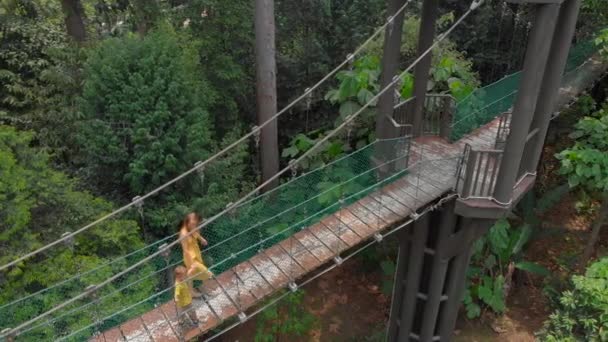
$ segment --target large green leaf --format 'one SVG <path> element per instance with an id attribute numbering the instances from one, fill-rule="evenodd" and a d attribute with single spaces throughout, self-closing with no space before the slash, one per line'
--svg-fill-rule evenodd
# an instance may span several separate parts
<path id="1" fill-rule="evenodd" d="M 512 250 L 512 254 L 517 254 L 521 251 L 523 247 L 530 239 L 531 233 L 532 233 L 532 229 L 529 224 L 524 224 L 521 228 L 517 230 L 519 233 L 517 236 L 517 240 Z"/>
<path id="2" fill-rule="evenodd" d="M 537 201 L 536 210 L 539 215 L 544 213 L 558 203 L 570 190 L 569 184 L 563 184 L 552 189 L 546 192 L 542 198 Z"/>
<path id="3" fill-rule="evenodd" d="M 339 114 L 340 112 L 340 118 L 343 120 L 348 116 L 353 114 L 357 112 L 357 111 L 361 109 L 361 106 L 357 103 L 353 101 L 345 101 L 340 107 Z"/>
<path id="4" fill-rule="evenodd" d="M 356 77 L 352 72 L 348 72 L 345 76 L 340 85 L 339 90 L 339 101 L 342 102 L 352 97 L 356 97 L 358 92 L 359 83 Z"/>
<path id="5" fill-rule="evenodd" d="M 499 255 L 503 255 L 505 250 L 509 246 L 509 241 L 508 230 L 510 226 L 506 219 L 499 219 L 490 230 L 488 234 L 488 239 L 491 248 L 493 252 Z"/>
<path id="6" fill-rule="evenodd" d="M 374 96 L 374 94 L 370 91 L 369 90 L 364 88 L 360 90 L 357 96 L 359 103 L 359 104 L 364 105 L 373 100 Z"/>
<path id="7" fill-rule="evenodd" d="M 521 261 L 516 263 L 515 262 L 515 267 L 521 270 L 543 276 L 548 276 L 551 272 L 546 268 L 538 264 L 531 262 L 525 261 Z"/>

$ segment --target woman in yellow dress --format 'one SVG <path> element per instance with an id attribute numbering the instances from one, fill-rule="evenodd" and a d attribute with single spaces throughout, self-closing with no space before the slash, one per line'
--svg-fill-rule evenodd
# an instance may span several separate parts
<path id="1" fill-rule="evenodd" d="M 180 224 L 179 233 L 183 254 L 184 261 L 187 271 L 188 283 L 192 296 L 196 298 L 200 297 L 201 293 L 193 288 L 193 280 L 199 280 L 204 281 L 212 277 L 213 275 L 207 268 L 204 263 L 202 257 L 199 242 L 204 246 L 207 246 L 207 242 L 196 229 L 201 221 L 201 217 L 197 214 L 193 212 L 186 215 Z"/>

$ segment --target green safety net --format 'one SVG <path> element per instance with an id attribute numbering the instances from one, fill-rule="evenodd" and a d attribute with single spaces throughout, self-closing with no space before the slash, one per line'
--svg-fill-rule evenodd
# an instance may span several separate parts
<path id="1" fill-rule="evenodd" d="M 204 260 L 216 275 L 250 258 L 262 250 L 271 246 L 332 213 L 406 174 L 410 138 L 397 138 L 378 141 L 315 170 L 291 178 L 278 187 L 243 203 L 203 228 L 202 233 L 210 244 L 203 252 Z M 28 328 L 18 336 L 17 340 L 31 341 L 64 339 L 77 341 L 86 340 L 97 332 L 108 330 L 144 313 L 171 299 L 173 295 L 172 285 L 169 279 L 174 267 L 182 263 L 181 247 L 177 246 L 164 256 L 156 256 L 139 269 L 123 276 L 97 291 L 96 295 L 77 302 Z M 18 305 L 0 306 L 3 327 L 14 326 L 82 292 L 88 285 L 97 283 L 157 251 L 161 244 L 176 239 L 174 235 L 118 260 L 110 265 L 102 266 L 43 293 L 19 301 Z"/>
<path id="2" fill-rule="evenodd" d="M 452 141 L 456 141 L 477 128 L 491 121 L 499 115 L 509 110 L 513 105 L 515 101 L 521 78 L 521 72 L 517 72 L 503 78 L 498 81 L 484 87 L 476 90 L 463 100 L 458 103 L 453 118 L 453 122 L 451 136 Z M 585 41 L 578 44 L 570 50 L 567 62 L 566 70 L 566 74 L 574 71 L 594 54 L 598 50 L 592 41 Z"/>

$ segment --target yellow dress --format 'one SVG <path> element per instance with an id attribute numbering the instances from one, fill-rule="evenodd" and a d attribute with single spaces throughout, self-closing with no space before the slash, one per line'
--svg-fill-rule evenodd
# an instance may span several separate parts
<path id="1" fill-rule="evenodd" d="M 211 274 L 208 270 L 203 261 L 200 249 L 197 241 L 196 233 L 185 237 L 182 241 L 183 256 L 185 265 L 188 270 L 193 269 L 196 271 L 196 275 L 192 279 L 204 281 L 210 278 Z"/>
<path id="2" fill-rule="evenodd" d="M 174 299 L 178 308 L 183 308 L 191 304 L 192 302 L 192 298 L 189 287 L 188 286 L 185 282 L 177 282 L 176 280 L 175 287 Z"/>

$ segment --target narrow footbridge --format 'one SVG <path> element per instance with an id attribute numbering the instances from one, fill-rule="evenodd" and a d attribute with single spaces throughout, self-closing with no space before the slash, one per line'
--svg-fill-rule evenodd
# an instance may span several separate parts
<path id="1" fill-rule="evenodd" d="M 429 136 L 413 139 L 409 148 L 409 165 L 406 169 L 392 172 L 387 185 L 382 184 L 364 197 L 344 206 L 316 223 L 301 229 L 291 236 L 241 262 L 220 274 L 214 280 L 205 282 L 203 288 L 206 295 L 204 300 L 195 300 L 194 305 L 198 316 L 205 321 L 201 325 L 185 333 L 183 337 L 187 340 L 208 331 L 235 316 L 246 319 L 246 310 L 254 307 L 268 297 L 286 288 L 296 289 L 300 281 L 325 264 L 341 263 L 340 254 L 371 239 L 381 239 L 383 233 L 395 226 L 419 214 L 432 203 L 453 191 L 465 143 L 476 149 L 494 149 L 500 118 L 498 118 L 452 144 L 439 137 Z M 96 341 L 140 341 L 179 340 L 181 332 L 177 322 L 175 303 L 170 301 L 128 322 L 97 336 Z"/>
<path id="2" fill-rule="evenodd" d="M 509 133 L 510 110 L 516 95 L 520 75 L 514 74 L 477 91 L 460 104 L 447 95 L 427 94 L 424 100 L 424 133 L 415 139 L 411 133 L 410 99 L 397 104 L 391 121 L 396 138 L 379 140 L 326 165 L 304 173 L 293 166 L 290 179 L 273 190 L 241 203 L 205 227 L 202 232 L 210 244 L 202 253 L 216 276 L 202 285 L 203 298 L 194 300 L 193 307 L 202 323 L 184 331 L 178 323 L 171 278 L 171 270 L 182 262 L 179 248 L 168 248 L 163 244 L 175 241 L 175 234 L 113 262 L 119 271 L 152 255 L 151 261 L 145 267 L 119 277 L 103 289 L 89 286 L 116 273 L 112 267 L 86 272 L 0 307 L 0 323 L 4 324 L 3 336 L 15 340 L 120 341 L 176 341 L 187 340 L 210 333 L 214 335 L 241 323 L 330 269 L 337 267 L 354 252 L 380 241 L 439 206 L 446 200 L 457 197 L 461 200 L 491 199 L 502 157 L 501 145 Z M 594 57 L 575 62 L 564 79 L 559 103 L 563 108 L 606 71 L 606 65 Z M 33 309 L 24 317 L 16 317 L 20 305 L 35 305 L 45 301 L 60 303 L 70 299 L 79 299 L 41 318 L 45 311 Z M 532 184 L 535 174 L 522 174 L 519 180 Z M 129 303 L 120 303 L 123 294 L 137 299 Z M 199 175 L 204 182 L 204 171 Z M 87 297 L 74 297 L 84 293 Z"/>
<path id="3" fill-rule="evenodd" d="M 412 139 L 403 129 L 404 136 L 391 140 L 379 141 L 327 167 L 325 175 L 339 173 L 343 168 L 358 169 L 351 164 L 365 159 L 374 160 L 374 155 L 384 154 L 383 162 L 378 160 L 342 182 L 334 193 L 312 190 L 321 194 L 313 196 L 317 205 L 324 195 L 337 199 L 338 204 L 321 208 L 312 215 L 314 208 L 299 204 L 289 214 L 306 218 L 290 226 L 286 222 L 269 230 L 277 234 L 242 247 L 253 250 L 244 258 L 233 255 L 234 264 L 203 285 L 204 299 L 194 301 L 195 310 L 202 322 L 199 326 L 183 332 L 177 322 L 175 303 L 170 300 L 148 312 L 95 336 L 95 341 L 170 341 L 187 340 L 204 334 L 226 322 L 237 324 L 263 309 L 262 304 L 290 290 L 294 290 L 318 276 L 320 269 L 339 266 L 349 250 L 379 241 L 397 229 L 404 227 L 438 203 L 442 199 L 464 191 L 470 195 L 491 193 L 499 160 L 490 156 L 495 153 L 507 134 L 509 112 L 507 111 L 454 142 L 447 137 L 443 137 L 437 124 L 436 133 Z M 569 73 L 565 78 L 565 86 L 561 89 L 560 106 L 566 106 L 606 70 L 605 65 L 592 58 L 585 65 L 583 72 Z M 308 181 L 324 182 L 312 173 L 295 178 L 278 193 L 265 195 L 281 197 L 281 193 L 297 195 L 289 190 L 291 183 L 303 183 L 305 188 L 314 185 L 304 183 Z M 472 164 L 477 172 L 469 173 L 468 182 L 465 174 L 467 151 L 481 152 Z M 266 228 L 281 221 L 274 217 L 265 222 Z M 280 213 L 283 220 L 286 213 Z"/>

